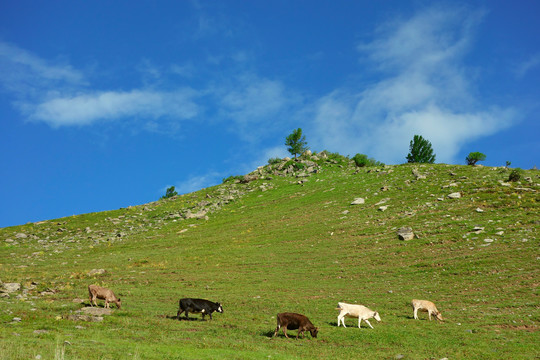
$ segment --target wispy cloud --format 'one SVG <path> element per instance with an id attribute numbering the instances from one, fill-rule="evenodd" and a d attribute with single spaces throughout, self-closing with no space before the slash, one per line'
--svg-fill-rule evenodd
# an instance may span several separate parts
<path id="1" fill-rule="evenodd" d="M 86 84 L 84 76 L 81 72 L 74 69 L 69 64 L 57 63 L 53 63 L 46 61 L 31 53 L 14 45 L 4 42 L 0 42 L 0 85 L 6 90 L 21 96 L 33 95 L 48 90 L 51 86 L 56 87 L 61 86 L 62 88 L 76 86 L 82 86 Z"/>
<path id="2" fill-rule="evenodd" d="M 103 92 L 92 94 L 85 94 L 72 97 L 56 97 L 39 104 L 31 109 L 30 118 L 43 121 L 54 127 L 76 125 L 87 125 L 98 121 L 131 117 L 142 117 L 157 118 L 165 116 L 173 116 L 179 119 L 187 119 L 195 117 L 200 110 L 194 100 L 197 93 L 191 89 L 183 89 L 173 92 L 164 92 L 137 90 L 126 92 Z"/>
<path id="3" fill-rule="evenodd" d="M 289 112 L 299 103 L 299 97 L 292 91 L 288 90 L 282 82 L 259 77 L 251 74 L 245 74 L 238 77 L 236 82 L 222 85 L 213 91 L 219 100 L 220 116 L 233 122 L 235 128 L 239 135 L 245 140 L 253 142 L 258 140 L 261 136 L 273 133 L 285 120 L 284 113 Z"/>
<path id="4" fill-rule="evenodd" d="M 540 65 L 540 53 L 537 53 L 525 61 L 517 65 L 514 71 L 516 75 L 520 78 L 524 77 L 530 70 Z"/>
<path id="5" fill-rule="evenodd" d="M 361 89 L 339 89 L 320 99 L 316 104 L 314 127 L 317 135 L 317 142 L 324 147 L 352 155 L 362 152 L 388 163 L 404 163 L 410 140 L 414 134 L 420 134 L 432 142 L 438 162 L 452 162 L 460 147 L 473 139 L 492 134 L 510 125 L 517 117 L 516 110 L 497 108 L 488 104 L 483 104 L 476 98 L 467 74 L 467 68 L 463 59 L 473 41 L 476 26 L 481 22 L 482 13 L 462 8 L 444 8 L 434 7 L 423 11 L 410 18 L 385 24 L 379 28 L 373 41 L 358 47 L 366 66 L 370 66 L 382 75 L 381 79 Z"/>

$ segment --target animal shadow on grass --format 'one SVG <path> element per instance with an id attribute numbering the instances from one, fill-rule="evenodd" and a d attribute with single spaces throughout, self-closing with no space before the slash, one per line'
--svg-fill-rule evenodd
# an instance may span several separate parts
<path id="1" fill-rule="evenodd" d="M 196 321 L 201 320 L 202 322 L 202 319 L 191 317 L 187 319 L 185 317 L 181 317 L 178 319 L 176 315 L 158 315 L 158 317 L 172 320 L 187 321 Z M 203 320 L 206 321 L 206 320 L 207 319 Z"/>
<path id="2" fill-rule="evenodd" d="M 268 338 L 272 338 L 274 334 L 274 330 L 268 330 L 270 331 L 265 331 L 261 332 L 261 336 L 268 337 Z M 279 334 L 278 335 L 279 337 Z"/>

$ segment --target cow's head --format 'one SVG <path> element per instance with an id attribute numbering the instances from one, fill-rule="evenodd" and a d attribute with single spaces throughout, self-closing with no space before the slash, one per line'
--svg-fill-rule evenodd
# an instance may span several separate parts
<path id="1" fill-rule="evenodd" d="M 375 312 L 374 317 L 376 320 L 380 322 L 381 320 L 381 319 L 378 312 Z"/>
<path id="2" fill-rule="evenodd" d="M 310 333 L 313 338 L 317 338 L 318 330 L 318 328 L 315 328 L 311 330 L 310 329 Z"/>
<path id="3" fill-rule="evenodd" d="M 219 303 L 217 303 L 218 308 L 217 309 L 216 311 L 220 313 L 223 313 L 223 309 L 221 304 Z"/>
<path id="4" fill-rule="evenodd" d="M 444 320 L 441 313 L 438 311 L 437 311 L 432 315 L 435 315 L 437 319 L 437 320 L 444 321 Z"/>
<path id="5" fill-rule="evenodd" d="M 119 298 L 115 301 L 115 305 L 116 304 L 118 309 L 122 308 L 121 307 L 121 299 Z"/>

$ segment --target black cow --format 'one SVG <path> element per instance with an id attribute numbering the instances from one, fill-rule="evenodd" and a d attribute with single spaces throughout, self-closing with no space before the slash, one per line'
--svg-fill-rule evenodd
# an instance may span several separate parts
<path id="1" fill-rule="evenodd" d="M 212 313 L 216 311 L 223 314 L 223 309 L 220 303 L 216 303 L 208 300 L 203 299 L 183 298 L 179 300 L 179 310 L 177 314 L 177 319 L 180 319 L 180 313 L 185 312 L 186 319 L 188 319 L 188 313 L 202 313 L 202 319 L 204 320 L 205 315 L 209 315 L 212 320 Z"/>

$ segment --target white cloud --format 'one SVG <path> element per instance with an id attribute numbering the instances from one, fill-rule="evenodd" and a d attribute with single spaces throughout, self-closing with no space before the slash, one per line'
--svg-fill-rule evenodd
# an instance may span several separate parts
<path id="1" fill-rule="evenodd" d="M 524 77 L 530 70 L 540 65 L 540 53 L 539 53 L 532 56 L 528 59 L 517 66 L 514 71 L 516 75 L 520 78 Z"/>
<path id="2" fill-rule="evenodd" d="M 0 85 L 9 91 L 21 96 L 29 96 L 46 90 L 52 87 L 62 86 L 63 87 L 80 86 L 85 84 L 84 76 L 81 72 L 74 69 L 68 64 L 53 64 L 38 57 L 29 52 L 18 47 L 4 42 L 0 42 Z"/>
<path id="3" fill-rule="evenodd" d="M 87 125 L 97 121 L 142 116 L 153 118 L 159 118 L 164 116 L 182 119 L 188 119 L 197 115 L 199 110 L 193 99 L 197 93 L 189 88 L 172 92 L 162 92 L 138 90 L 127 92 L 102 92 L 94 94 L 84 94 L 71 97 L 61 97 L 53 98 L 37 105 L 32 111 L 30 115 L 32 119 L 44 121 L 53 127 L 75 125 Z"/>
<path id="4" fill-rule="evenodd" d="M 360 45 L 359 49 L 382 76 L 379 81 L 370 84 L 364 89 L 339 89 L 320 99 L 316 104 L 314 127 L 316 134 L 315 141 L 318 146 L 346 154 L 364 153 L 386 163 L 404 163 L 409 143 L 415 133 L 431 141 L 439 162 L 452 162 L 462 145 L 473 139 L 492 134 L 512 124 L 518 115 L 514 109 L 499 109 L 489 105 L 483 105 L 474 97 L 463 58 L 472 42 L 474 27 L 480 22 L 482 14 L 455 8 L 430 8 L 408 19 L 385 24 L 378 30 L 376 38 L 370 43 Z"/>

